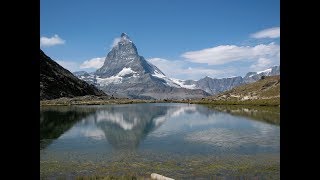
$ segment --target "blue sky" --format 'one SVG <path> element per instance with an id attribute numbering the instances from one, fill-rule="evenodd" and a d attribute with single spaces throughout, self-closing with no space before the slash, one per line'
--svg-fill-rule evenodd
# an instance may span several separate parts
<path id="1" fill-rule="evenodd" d="M 45 53 L 64 67 L 72 71 L 84 70 L 90 72 L 101 66 L 105 57 L 109 51 L 115 38 L 119 37 L 122 32 L 126 32 L 137 46 L 139 54 L 143 56 L 150 62 L 159 67 L 167 76 L 182 79 L 199 79 L 205 76 L 216 78 L 243 75 L 247 72 L 263 70 L 273 65 L 278 65 L 280 57 L 280 0 L 232 0 L 135 0 L 108 1 L 102 0 L 40 0 L 40 47 Z"/>

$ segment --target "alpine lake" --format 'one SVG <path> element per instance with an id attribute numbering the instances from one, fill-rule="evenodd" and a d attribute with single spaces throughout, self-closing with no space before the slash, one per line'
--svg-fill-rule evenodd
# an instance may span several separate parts
<path id="1" fill-rule="evenodd" d="M 62 106 L 44 106 L 40 108 L 40 179 L 75 179 L 83 177 L 134 177 L 138 179 L 149 179 L 151 173 L 157 173 L 175 179 L 280 179 L 280 108 L 264 106 L 209 106 L 193 104 L 171 103 L 143 103 L 139 104 L 97 105 Z"/>

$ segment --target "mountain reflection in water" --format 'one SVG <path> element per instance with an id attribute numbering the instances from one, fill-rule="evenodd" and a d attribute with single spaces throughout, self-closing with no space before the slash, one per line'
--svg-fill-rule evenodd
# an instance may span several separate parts
<path id="1" fill-rule="evenodd" d="M 40 116 L 40 164 L 41 177 L 51 177 L 58 180 L 58 176 L 63 175 L 74 177 L 86 173 L 90 175 L 102 174 L 107 175 L 116 175 L 134 172 L 139 172 L 144 176 L 162 169 L 164 174 L 177 179 L 183 179 L 193 174 L 195 178 L 200 177 L 207 179 L 213 175 L 222 174 L 234 176 L 234 171 L 246 175 L 253 173 L 258 173 L 258 178 L 265 179 L 279 179 L 280 161 L 280 127 L 279 110 L 272 108 L 260 108 L 233 106 L 222 106 L 209 108 L 205 106 L 193 104 L 165 103 L 147 103 L 145 104 L 107 105 L 87 106 L 41 107 Z M 250 167 L 244 173 L 244 167 Z M 196 174 L 194 170 L 203 170 Z"/>
<path id="2" fill-rule="evenodd" d="M 150 146 L 159 146 L 158 149 L 176 149 L 186 147 L 190 149 L 195 148 L 199 149 L 201 144 L 196 146 L 192 143 L 199 143 L 229 148 L 236 145 L 241 146 L 246 143 L 250 145 L 256 145 L 260 147 L 270 144 L 277 145 L 278 132 L 278 128 L 264 123 L 258 122 L 264 120 L 264 116 L 273 117 L 264 111 L 258 110 L 264 113 L 258 116 L 254 114 L 253 119 L 260 120 L 255 122 L 249 122 L 240 117 L 244 114 L 236 114 L 239 109 L 231 109 L 223 107 L 217 107 L 212 109 L 204 106 L 191 104 L 128 104 L 126 105 L 81 106 L 61 107 L 45 107 L 41 109 L 40 118 L 41 136 L 41 148 L 44 149 L 56 139 L 62 140 L 71 140 L 69 144 L 75 144 L 79 149 L 79 145 L 85 147 L 86 143 L 84 139 L 88 139 L 107 142 L 114 150 L 133 150 L 138 148 L 148 136 L 148 140 L 144 142 L 144 148 Z M 77 145 L 76 139 L 82 142 Z M 261 145 L 262 140 L 265 143 Z M 157 145 L 157 143 L 162 143 L 161 145 Z M 277 114 L 274 118 L 278 118 Z"/>
<path id="3" fill-rule="evenodd" d="M 131 105 L 132 106 L 124 105 L 110 106 L 73 106 L 72 108 L 68 107 L 45 107 L 41 109 L 40 118 L 40 137 L 42 141 L 55 139 L 60 137 L 63 138 L 69 138 L 77 136 L 81 136 L 90 137 L 96 139 L 101 139 L 105 138 L 112 146 L 113 148 L 120 149 L 132 149 L 137 148 L 141 140 L 143 140 L 148 134 L 156 129 L 169 118 L 177 116 L 183 113 L 192 113 L 196 111 L 196 107 L 191 105 L 189 106 L 163 106 L 161 105 L 157 106 L 141 105 L 137 106 Z M 70 128 L 77 123 L 81 124 L 81 127 L 74 129 Z"/>

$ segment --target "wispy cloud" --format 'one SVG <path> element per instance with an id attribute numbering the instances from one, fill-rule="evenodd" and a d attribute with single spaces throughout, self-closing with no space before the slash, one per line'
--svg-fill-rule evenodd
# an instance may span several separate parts
<path id="1" fill-rule="evenodd" d="M 96 58 L 93 58 L 89 60 L 84 61 L 80 66 L 80 69 L 84 69 L 91 68 L 97 69 L 103 66 L 105 59 L 105 57 L 100 57 Z"/>
<path id="2" fill-rule="evenodd" d="M 96 58 L 93 58 L 89 60 L 83 61 L 82 63 L 78 61 L 62 60 L 57 60 L 56 62 L 66 69 L 70 71 L 70 72 L 74 72 L 79 71 L 83 69 L 86 69 L 87 73 L 88 72 L 94 71 L 102 66 L 104 62 L 105 57 L 100 57 Z"/>
<path id="3" fill-rule="evenodd" d="M 221 69 L 207 68 L 198 66 L 195 64 L 190 64 L 190 62 L 179 60 L 169 60 L 161 58 L 151 58 L 147 60 L 155 65 L 169 77 L 171 77 L 181 79 L 190 79 L 197 80 L 206 76 L 213 77 L 223 77 L 232 76 L 234 72 L 234 70 L 230 68 L 226 68 L 222 70 Z"/>
<path id="4" fill-rule="evenodd" d="M 68 61 L 60 60 L 55 61 L 62 66 L 64 68 L 70 71 L 71 72 L 79 71 L 79 64 L 77 62 L 73 61 Z"/>
<path id="5" fill-rule="evenodd" d="M 63 44 L 65 44 L 65 40 L 61 39 L 56 33 L 54 36 L 50 37 L 40 37 L 40 46 L 43 47 L 47 47 Z"/>
<path id="6" fill-rule="evenodd" d="M 121 39 L 121 38 L 118 37 L 114 39 L 112 44 L 109 46 L 112 48 L 116 46 Z"/>
<path id="7" fill-rule="evenodd" d="M 260 39 L 261 38 L 279 38 L 280 36 L 280 27 L 272 27 L 274 28 L 270 28 L 262 30 L 251 35 L 252 38 Z"/>
<path id="8" fill-rule="evenodd" d="M 220 65 L 225 64 L 236 61 L 241 61 L 256 60 L 260 58 L 266 58 L 276 56 L 280 51 L 280 46 L 274 43 L 266 44 L 261 44 L 254 46 L 246 46 L 226 45 L 222 45 L 197 51 L 192 51 L 184 53 L 181 56 L 185 58 L 189 61 L 197 63 L 205 63 L 211 65 Z"/>
<path id="9" fill-rule="evenodd" d="M 257 62 L 251 65 L 250 68 L 254 71 L 259 71 L 264 70 L 272 66 L 273 65 L 273 61 L 271 59 L 263 58 L 259 58 Z"/>

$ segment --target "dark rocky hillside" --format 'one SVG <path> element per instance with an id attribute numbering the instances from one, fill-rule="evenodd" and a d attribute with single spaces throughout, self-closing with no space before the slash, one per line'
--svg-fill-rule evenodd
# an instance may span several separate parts
<path id="1" fill-rule="evenodd" d="M 49 57 L 40 49 L 40 100 L 45 100 L 54 99 L 62 97 L 72 97 L 90 95 L 102 96 L 107 94 L 92 85 L 90 85 L 84 81 L 79 79 L 70 72 L 64 68 L 54 61 Z"/>

